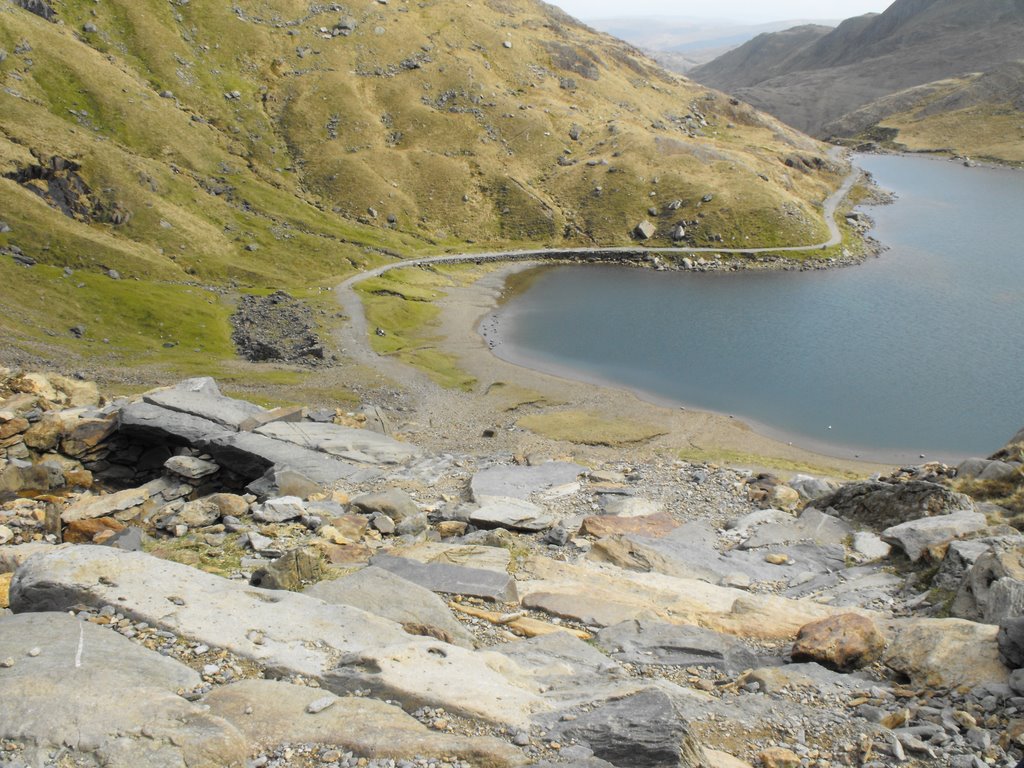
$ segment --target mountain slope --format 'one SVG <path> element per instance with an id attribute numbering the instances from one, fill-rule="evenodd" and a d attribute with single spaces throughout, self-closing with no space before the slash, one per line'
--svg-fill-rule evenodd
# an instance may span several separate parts
<path id="1" fill-rule="evenodd" d="M 355 10 L 292 0 L 108 0 L 0 0 L 0 193 L 3 203 L 0 248 L 56 269 L 82 270 L 159 284 L 165 313 L 148 321 L 145 339 L 160 339 L 160 325 L 174 322 L 174 304 L 193 300 L 167 287 L 195 281 L 214 286 L 306 289 L 331 284 L 347 273 L 395 257 L 456 249 L 532 245 L 627 244 L 639 219 L 652 218 L 659 228 L 650 243 L 667 245 L 676 223 L 686 220 L 689 242 L 777 245 L 824 240 L 819 202 L 837 185 L 838 174 L 817 143 L 740 103 L 667 73 L 634 49 L 533 0 L 374 3 Z M 87 301 L 71 302 L 54 281 L 34 280 L 30 300 L 0 321 L 8 337 L 29 338 L 38 326 L 64 338 L 68 324 L 103 325 L 115 347 L 138 329 L 97 320 Z M 95 303 L 111 300 L 112 286 L 81 281 Z M 5 256 L 3 279 L 28 280 Z M 116 302 L 132 302 L 130 293 L 118 288 Z M 52 318 L 46 304 L 59 304 L 62 314 Z"/>
<path id="2" fill-rule="evenodd" d="M 900 150 L 919 151 L 943 151 L 953 155 L 1002 160 L 1013 163 L 1024 163 L 1024 61 L 1004 63 L 989 71 L 936 82 L 898 92 L 873 102 L 825 126 L 825 133 L 838 137 L 852 137 Z"/>
<path id="3" fill-rule="evenodd" d="M 843 115 L 885 96 L 909 88 L 970 73 L 983 72 L 1020 57 L 1024 28 L 1024 0 L 897 0 L 883 13 L 849 19 L 830 33 L 812 38 L 797 36 L 760 38 L 690 73 L 693 78 L 709 86 L 724 89 L 796 127 L 821 137 L 830 134 L 825 126 L 841 119 Z M 772 51 L 771 57 L 755 56 L 758 49 Z"/>

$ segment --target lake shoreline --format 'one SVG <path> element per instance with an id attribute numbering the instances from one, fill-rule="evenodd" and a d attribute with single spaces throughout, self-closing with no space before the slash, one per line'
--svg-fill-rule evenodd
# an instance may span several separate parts
<path id="1" fill-rule="evenodd" d="M 899 462 L 852 457 L 848 451 L 817 450 L 799 442 L 775 438 L 741 418 L 685 406 L 626 387 L 606 382 L 582 380 L 568 368 L 555 372 L 503 359 L 494 353 L 489 340 L 478 331 L 481 325 L 508 296 L 507 285 L 515 283 L 515 276 L 545 264 L 521 262 L 505 264 L 476 282 L 450 290 L 439 302 L 439 349 L 456 357 L 461 368 L 478 379 L 477 392 L 467 397 L 474 405 L 488 408 L 497 422 L 507 414 L 494 410 L 483 395 L 497 385 L 509 385 L 537 393 L 553 405 L 543 409 L 531 408 L 530 413 L 542 410 L 551 412 L 580 411 L 614 415 L 623 420 L 660 425 L 666 433 L 651 440 L 614 449 L 623 457 L 666 452 L 684 455 L 721 456 L 719 463 L 762 469 L 797 466 L 822 474 L 864 476 L 890 469 Z M 451 393 L 453 409 L 468 396 Z M 580 445 L 578 451 L 591 452 L 602 448 Z M 746 462 L 735 457 L 750 458 Z"/>

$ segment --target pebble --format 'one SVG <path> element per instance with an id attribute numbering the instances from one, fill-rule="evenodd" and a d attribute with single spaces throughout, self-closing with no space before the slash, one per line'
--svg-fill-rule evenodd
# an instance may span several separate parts
<path id="1" fill-rule="evenodd" d="M 317 714 L 329 708 L 335 704 L 338 699 L 334 696 L 324 696 L 309 703 L 306 708 L 307 713 L 312 714 Z"/>

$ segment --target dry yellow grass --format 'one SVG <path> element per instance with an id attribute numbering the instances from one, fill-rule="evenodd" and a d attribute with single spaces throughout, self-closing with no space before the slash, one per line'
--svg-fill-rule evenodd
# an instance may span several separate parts
<path id="1" fill-rule="evenodd" d="M 626 419 L 616 419 L 580 410 L 571 410 L 550 413 L 536 414 L 521 418 L 518 422 L 518 426 L 550 439 L 585 445 L 615 447 L 649 440 L 667 433 L 665 429 L 652 424 L 646 424 Z"/>

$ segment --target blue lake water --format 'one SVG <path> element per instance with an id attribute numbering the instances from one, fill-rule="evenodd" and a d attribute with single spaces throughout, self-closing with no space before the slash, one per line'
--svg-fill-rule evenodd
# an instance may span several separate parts
<path id="1" fill-rule="evenodd" d="M 924 455 L 948 460 L 994 452 L 1024 424 L 1024 171 L 970 168 L 949 161 L 905 156 L 859 156 L 856 162 L 898 197 L 893 205 L 866 208 L 877 223 L 872 235 L 890 248 L 881 256 L 853 268 L 808 272 L 679 273 L 606 266 L 553 267 L 498 311 L 499 355 L 510 361 L 567 376 L 612 383 L 687 406 L 735 415 L 771 434 L 838 455 L 900 461 Z"/>

